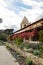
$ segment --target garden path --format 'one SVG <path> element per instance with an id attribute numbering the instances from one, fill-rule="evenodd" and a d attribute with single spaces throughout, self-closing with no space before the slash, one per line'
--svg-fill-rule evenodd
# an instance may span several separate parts
<path id="1" fill-rule="evenodd" d="M 5 46 L 0 46 L 0 65 L 19 65 L 15 58 L 13 58 L 13 57 L 10 52 L 9 52 Z"/>

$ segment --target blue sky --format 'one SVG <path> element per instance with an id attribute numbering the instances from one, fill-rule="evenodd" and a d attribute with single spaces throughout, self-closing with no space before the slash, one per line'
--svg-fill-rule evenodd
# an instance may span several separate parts
<path id="1" fill-rule="evenodd" d="M 42 18 L 43 18 L 43 0 L 0 0 L 0 18 L 4 19 L 3 20 L 3 23 L 0 23 L 0 29 L 12 28 L 19 29 L 20 28 L 20 24 L 24 16 L 26 16 L 27 17 L 29 22 L 34 22 L 39 19 Z"/>

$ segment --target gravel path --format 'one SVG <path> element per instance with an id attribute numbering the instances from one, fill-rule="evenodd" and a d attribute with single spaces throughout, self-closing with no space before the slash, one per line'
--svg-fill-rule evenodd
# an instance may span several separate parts
<path id="1" fill-rule="evenodd" d="M 0 46 L 0 65 L 19 65 L 15 58 L 13 58 L 13 57 L 9 51 L 7 50 L 5 46 Z"/>

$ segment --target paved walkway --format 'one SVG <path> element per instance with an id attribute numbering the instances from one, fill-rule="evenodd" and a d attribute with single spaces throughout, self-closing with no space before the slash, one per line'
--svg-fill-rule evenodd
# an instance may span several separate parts
<path id="1" fill-rule="evenodd" d="M 14 58 L 13 57 L 10 53 L 6 48 L 5 46 L 0 46 L 0 65 L 19 65 L 17 61 L 16 63 L 16 59 Z"/>

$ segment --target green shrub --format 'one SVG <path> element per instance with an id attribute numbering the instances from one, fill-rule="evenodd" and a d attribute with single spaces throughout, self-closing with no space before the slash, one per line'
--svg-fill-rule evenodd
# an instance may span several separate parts
<path id="1" fill-rule="evenodd" d="M 31 53 L 33 53 L 33 49 L 32 48 L 26 49 L 28 48 L 24 48 L 24 51 Z"/>
<path id="2" fill-rule="evenodd" d="M 39 31 L 39 41 L 42 42 L 43 42 L 43 30 Z"/>
<path id="3" fill-rule="evenodd" d="M 17 46 L 20 46 L 22 44 L 23 40 L 24 39 L 18 38 L 16 38 L 16 41 L 15 39 Z"/>
<path id="4" fill-rule="evenodd" d="M 34 50 L 33 54 L 36 55 L 40 55 L 40 51 L 38 50 Z"/>
<path id="5" fill-rule="evenodd" d="M 26 61 L 26 65 L 33 65 L 33 61 L 29 58 L 26 58 L 25 63 Z"/>
<path id="6" fill-rule="evenodd" d="M 42 49 L 43 51 L 43 45 L 39 45 L 39 50 Z"/>
<path id="7" fill-rule="evenodd" d="M 28 50 L 30 47 L 28 43 L 26 47 Z"/>
<path id="8" fill-rule="evenodd" d="M 41 46 L 39 46 L 40 53 L 41 52 L 43 52 L 43 45 Z"/>
<path id="9" fill-rule="evenodd" d="M 37 49 L 38 49 L 39 45 L 37 42 L 37 44 L 35 43 L 27 43 L 26 45 L 25 43 L 25 47 L 28 49 L 30 48 Z"/>
<path id="10" fill-rule="evenodd" d="M 10 48 L 8 43 L 7 45 L 6 43 L 6 48 L 10 49 L 8 48 Z"/>
<path id="11" fill-rule="evenodd" d="M 0 45 L 5 45 L 4 41 L 2 41 L 1 40 Z"/>
<path id="12" fill-rule="evenodd" d="M 23 43 L 22 45 L 21 43 L 20 48 L 23 49 L 24 47 Z"/>

